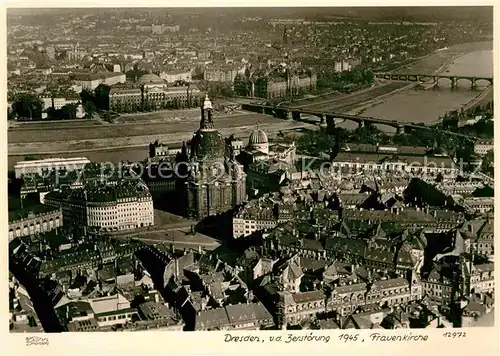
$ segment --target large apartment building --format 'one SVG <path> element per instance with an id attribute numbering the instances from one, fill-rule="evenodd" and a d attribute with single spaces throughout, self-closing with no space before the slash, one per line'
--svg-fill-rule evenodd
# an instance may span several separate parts
<path id="1" fill-rule="evenodd" d="M 245 66 L 239 67 L 232 65 L 223 65 L 221 66 L 215 66 L 210 68 L 206 68 L 204 72 L 204 80 L 208 81 L 219 82 L 228 82 L 233 83 L 235 79 L 238 74 L 245 74 Z"/>
<path id="2" fill-rule="evenodd" d="M 133 112 L 141 109 L 144 105 L 154 110 L 167 108 L 170 106 L 175 107 L 176 105 L 180 107 L 185 106 L 193 106 L 201 100 L 202 94 L 198 88 L 192 85 L 188 86 L 183 86 L 151 85 L 145 84 L 144 86 L 132 88 L 111 88 L 109 95 L 109 108 L 114 111 L 121 112 Z"/>
<path id="3" fill-rule="evenodd" d="M 142 92 L 140 88 L 112 88 L 109 93 L 109 106 L 110 110 L 117 111 L 122 112 L 120 111 L 136 110 L 141 107 L 142 103 Z"/>
<path id="4" fill-rule="evenodd" d="M 61 208 L 65 218 L 79 225 L 92 229 L 111 232 L 146 227 L 154 225 L 154 213 L 152 197 L 146 185 L 141 181 L 124 181 L 111 186 L 103 185 L 97 185 L 74 189 L 67 189 L 51 192 L 46 195 L 44 200 L 47 205 Z"/>

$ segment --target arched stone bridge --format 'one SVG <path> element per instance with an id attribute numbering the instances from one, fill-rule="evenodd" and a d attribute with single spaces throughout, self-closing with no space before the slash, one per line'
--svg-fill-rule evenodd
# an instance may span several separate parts
<path id="1" fill-rule="evenodd" d="M 335 120 L 340 119 L 355 122 L 361 127 L 364 127 L 367 123 L 372 124 L 383 125 L 392 127 L 396 129 L 398 134 L 403 134 L 407 130 L 423 129 L 436 130 L 433 127 L 394 120 L 372 117 L 339 113 L 327 112 L 311 110 L 299 108 L 293 108 L 279 107 L 256 104 L 243 104 L 241 109 L 271 115 L 285 119 L 306 122 L 313 124 L 318 124 L 318 121 L 304 118 L 300 115 L 307 115 L 319 117 L 319 125 L 329 129 L 335 128 L 336 123 Z M 474 139 L 474 137 L 449 131 L 442 131 L 448 134 Z"/>
<path id="2" fill-rule="evenodd" d="M 242 104 L 242 109 L 276 116 L 285 119 L 292 119 L 296 121 L 310 121 L 310 123 L 317 123 L 316 121 L 308 120 L 301 117 L 301 115 L 309 115 L 318 117 L 320 120 L 320 126 L 328 127 L 330 128 L 335 127 L 335 119 L 341 119 L 356 122 L 362 128 L 366 123 L 386 125 L 396 128 L 399 133 L 404 133 L 404 127 L 409 125 L 406 123 L 401 123 L 395 120 L 392 120 L 354 115 L 339 113 L 332 113 L 296 108 L 288 108 L 251 104 Z"/>
<path id="3" fill-rule="evenodd" d="M 475 88 L 478 81 L 487 81 L 493 86 L 493 77 L 485 77 L 463 76 L 442 75 L 424 74 L 408 74 L 386 73 L 376 73 L 375 78 L 390 80 L 413 81 L 422 82 L 430 80 L 437 86 L 439 82 L 439 80 L 443 79 L 451 81 L 451 87 L 454 88 L 457 86 L 459 81 L 464 80 L 469 81 L 471 85 L 471 88 Z"/>

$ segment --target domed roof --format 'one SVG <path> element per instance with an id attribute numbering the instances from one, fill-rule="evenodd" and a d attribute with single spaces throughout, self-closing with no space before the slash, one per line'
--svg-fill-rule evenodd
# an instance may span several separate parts
<path id="1" fill-rule="evenodd" d="M 259 144 L 268 143 L 268 138 L 266 134 L 263 130 L 259 129 L 255 129 L 251 134 L 249 138 L 249 145 L 255 144 Z"/>
<path id="2" fill-rule="evenodd" d="M 224 139 L 220 133 L 216 130 L 210 131 L 204 131 L 200 130 L 196 132 L 191 141 L 191 156 L 196 155 L 197 158 L 203 160 L 223 160 L 225 156 L 226 150 L 226 143 Z"/>
<path id="3" fill-rule="evenodd" d="M 165 82 L 159 76 L 151 73 L 147 74 L 145 74 L 140 77 L 138 81 L 138 83 L 143 84 L 162 84 Z"/>

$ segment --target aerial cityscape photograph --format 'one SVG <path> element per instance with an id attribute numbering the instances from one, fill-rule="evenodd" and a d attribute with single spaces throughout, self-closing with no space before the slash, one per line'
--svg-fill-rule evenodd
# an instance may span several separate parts
<path id="1" fill-rule="evenodd" d="M 9 333 L 284 330 L 361 329 L 426 329 L 494 326 L 494 203 L 493 6 L 423 7 L 7 8 L 8 235 Z"/>

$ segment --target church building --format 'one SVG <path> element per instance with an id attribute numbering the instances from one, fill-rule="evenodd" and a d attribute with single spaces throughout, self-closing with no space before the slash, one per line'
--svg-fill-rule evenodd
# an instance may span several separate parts
<path id="1" fill-rule="evenodd" d="M 249 137 L 248 144 L 245 148 L 240 149 L 240 153 L 239 157 L 240 162 L 246 165 L 261 161 L 265 161 L 271 164 L 276 163 L 280 163 L 291 166 L 293 165 L 296 159 L 296 149 L 295 142 L 290 143 L 278 142 L 270 145 L 267 134 L 261 128 L 256 128 Z"/>
<path id="2" fill-rule="evenodd" d="M 185 216 L 195 219 L 202 219 L 208 216 L 224 213 L 243 203 L 246 199 L 246 177 L 242 165 L 236 161 L 234 151 L 221 134 L 217 130 L 214 125 L 212 103 L 206 95 L 201 111 L 200 127 L 188 144 L 184 145 L 181 153 L 178 158 L 177 162 L 186 162 L 188 167 L 186 172 L 186 176 L 177 186 Z"/>

